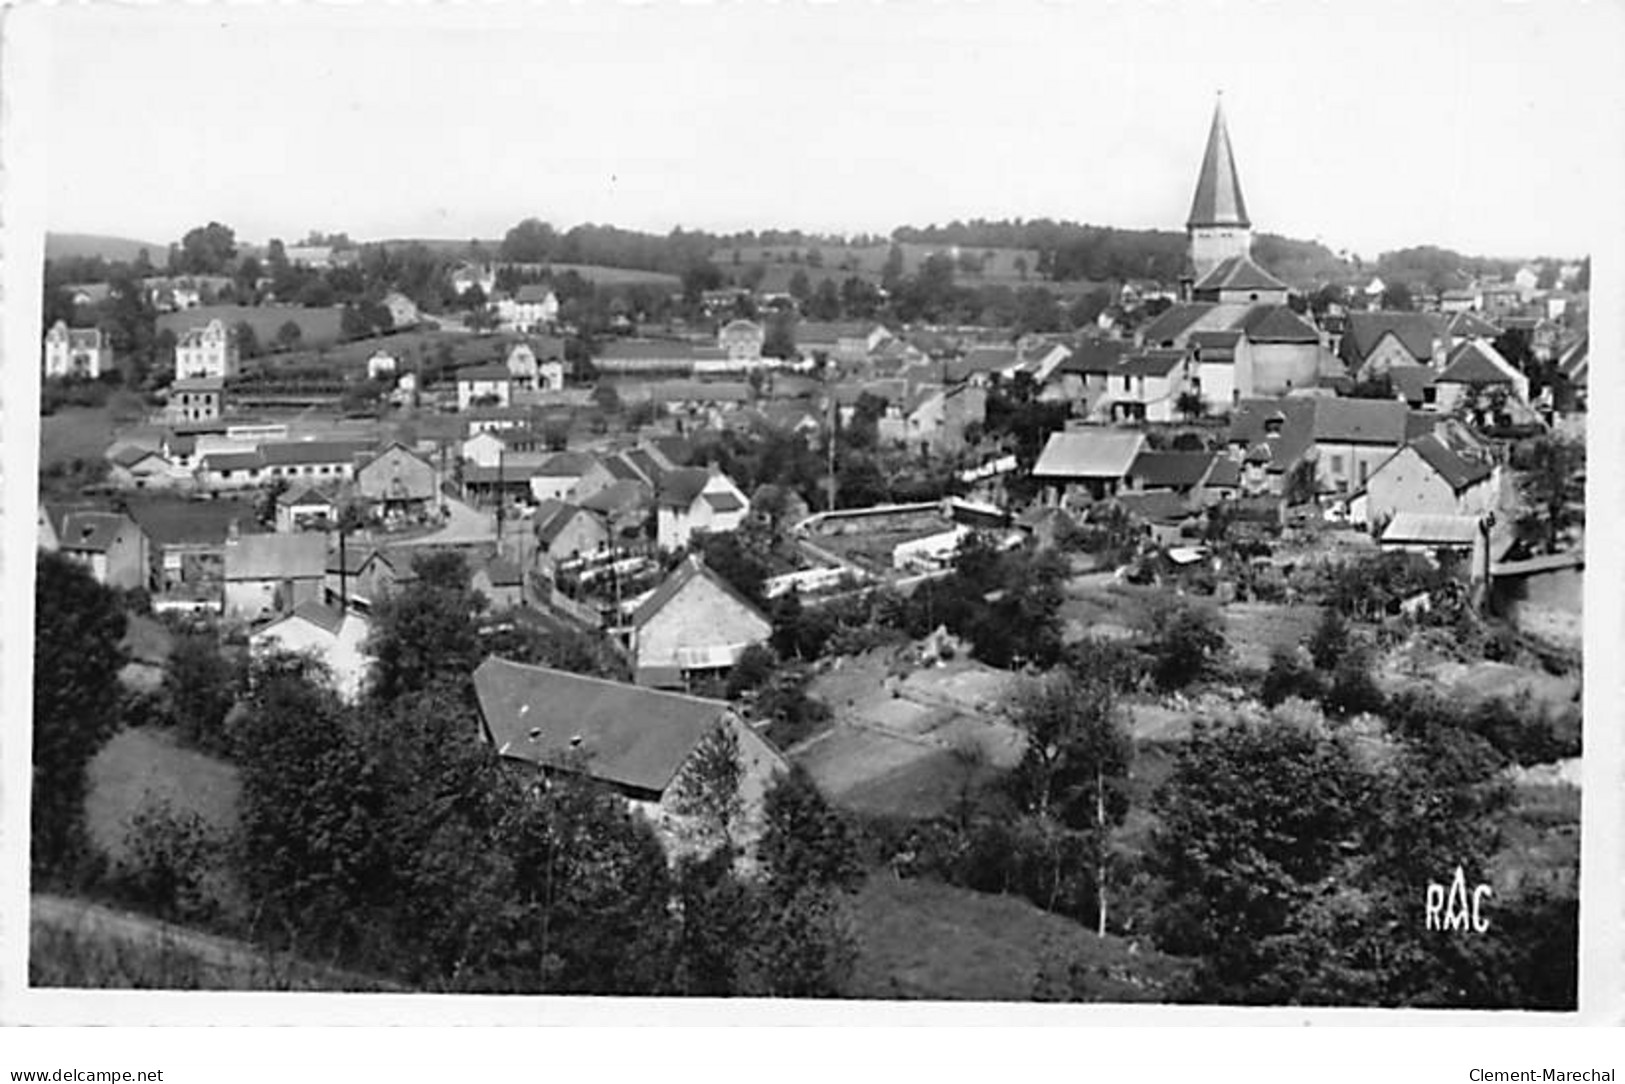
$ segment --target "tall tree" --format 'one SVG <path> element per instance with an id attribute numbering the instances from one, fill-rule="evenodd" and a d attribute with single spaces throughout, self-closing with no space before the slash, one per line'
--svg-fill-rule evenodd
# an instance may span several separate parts
<path id="1" fill-rule="evenodd" d="M 229 272 L 231 265 L 237 254 L 235 235 L 232 229 L 220 223 L 212 221 L 206 225 L 189 230 L 182 238 L 180 252 L 180 271 L 189 274 L 224 274 Z"/>
<path id="2" fill-rule="evenodd" d="M 1518 522 L 1519 534 L 1528 541 L 1537 542 L 1549 553 L 1558 552 L 1569 530 L 1584 522 L 1584 487 L 1585 449 L 1583 443 L 1549 435 L 1535 441 L 1514 460 L 1518 472 L 1518 488 L 1526 509 Z"/>
<path id="3" fill-rule="evenodd" d="M 445 680 L 464 688 L 482 656 L 475 618 L 485 607 L 485 598 L 471 588 L 467 564 L 459 553 L 449 552 L 419 558 L 414 562 L 415 580 L 386 598 L 377 608 L 369 648 L 374 658 L 372 696 L 386 703 L 423 691 Z"/>
<path id="4" fill-rule="evenodd" d="M 87 767 L 94 754 L 120 727 L 118 674 L 126 659 L 121 644 L 127 622 L 114 592 L 97 583 L 83 567 L 60 555 L 41 552 L 36 563 L 36 606 L 34 635 L 33 766 L 31 797 L 31 867 L 37 879 L 70 879 L 84 848 L 83 819 Z"/>
<path id="5" fill-rule="evenodd" d="M 1108 919 L 1108 861 L 1111 829 L 1121 823 L 1129 808 L 1126 781 L 1133 750 L 1110 685 L 1102 681 L 1080 681 L 1065 669 L 1021 682 L 1012 694 L 1007 707 L 1010 720 L 1026 736 L 1025 753 L 1010 782 L 1021 809 L 1036 822 L 1040 835 L 1056 844 L 1064 832 L 1085 832 L 1095 856 L 1096 935 L 1105 937 Z M 1062 879 L 1060 867 L 1067 849 L 1052 845 L 1052 910 Z"/>

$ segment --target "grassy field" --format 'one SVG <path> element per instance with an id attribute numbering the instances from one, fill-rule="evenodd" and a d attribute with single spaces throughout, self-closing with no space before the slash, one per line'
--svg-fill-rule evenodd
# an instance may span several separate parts
<path id="1" fill-rule="evenodd" d="M 554 274 L 573 272 L 589 282 L 608 287 L 640 285 L 646 285 L 675 291 L 681 289 L 682 280 L 678 276 L 660 272 L 585 264 L 556 263 L 551 265 Z"/>
<path id="2" fill-rule="evenodd" d="M 41 433 L 40 468 L 44 470 L 54 464 L 70 462 L 75 459 L 98 460 L 113 442 L 119 430 L 109 408 L 68 407 L 40 419 Z"/>
<path id="3" fill-rule="evenodd" d="M 300 326 L 304 344 L 312 346 L 339 340 L 342 310 L 338 307 L 322 308 L 308 308 L 296 306 L 261 306 L 216 305 L 199 307 L 179 312 L 162 314 L 157 319 L 157 330 L 169 329 L 178 337 L 190 328 L 203 326 L 218 318 L 229 328 L 244 320 L 251 325 L 261 344 L 269 344 L 282 326 L 291 319 Z"/>
<path id="4" fill-rule="evenodd" d="M 255 946 L 88 902 L 54 897 L 35 897 L 30 916 L 29 985 L 37 987 L 118 989 L 328 991 L 375 991 L 403 989 L 395 984 L 269 953 Z"/>
<path id="5" fill-rule="evenodd" d="M 1268 669 L 1271 653 L 1277 649 L 1291 649 L 1300 644 L 1306 644 L 1321 618 L 1321 607 L 1309 605 L 1290 606 L 1264 603 L 1234 603 L 1224 607 L 1222 612 L 1226 637 L 1232 651 L 1232 661 L 1242 668 L 1260 671 Z"/>
<path id="6" fill-rule="evenodd" d="M 1097 1002 L 1144 1002 L 1170 999 L 1186 964 L 1114 936 L 1101 939 L 1075 922 L 1044 912 L 1017 897 L 982 894 L 926 880 L 900 880 L 889 874 L 874 874 L 854 899 L 858 957 L 849 993 L 858 998 L 1018 1001 L 1033 999 L 1043 977 L 1071 965 L 1080 977 L 1074 997 Z"/>
<path id="7" fill-rule="evenodd" d="M 89 766 L 89 790 L 86 802 L 87 825 L 94 846 L 115 862 L 125 856 L 125 838 L 130 820 L 150 798 L 167 799 L 175 811 L 194 810 L 217 834 L 226 835 L 235 829 L 240 787 L 235 767 L 225 762 L 181 746 L 167 731 L 147 728 L 122 730 L 97 753 Z"/>
<path id="8" fill-rule="evenodd" d="M 271 371 L 321 366 L 364 375 L 367 359 L 381 350 L 395 356 L 401 371 L 411 371 L 414 362 L 432 363 L 443 346 L 451 348 L 453 366 L 503 360 L 514 339 L 495 335 L 479 335 L 442 331 L 409 331 L 326 346 L 320 354 L 314 349 L 300 349 L 292 352 L 265 355 L 250 362 L 248 368 Z"/>

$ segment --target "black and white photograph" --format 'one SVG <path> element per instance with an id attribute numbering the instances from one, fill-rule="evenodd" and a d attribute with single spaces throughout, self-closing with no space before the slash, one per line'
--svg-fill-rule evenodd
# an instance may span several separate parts
<path id="1" fill-rule="evenodd" d="M 5 569 L 14 618 L 32 607 L 32 704 L 6 691 L 9 790 L 28 990 L 594 996 L 639 1009 L 674 999 L 799 1002 L 1524 1011 L 1559 1021 L 1581 1010 L 1582 951 L 1582 765 L 1589 761 L 1585 686 L 1587 447 L 1592 326 L 1592 255 L 1615 250 L 1612 172 L 1584 167 L 1596 139 L 1620 140 L 1616 7 L 1582 4 L 898 4 L 86 5 L 31 12 L 42 49 L 31 131 L 42 196 L 32 293 L 9 296 L 5 397 L 38 400 L 22 468 L 33 477 L 34 551 Z"/>

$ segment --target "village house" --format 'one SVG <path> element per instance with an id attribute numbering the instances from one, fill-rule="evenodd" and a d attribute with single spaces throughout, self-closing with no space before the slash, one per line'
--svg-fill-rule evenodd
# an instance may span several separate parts
<path id="1" fill-rule="evenodd" d="M 996 379 L 1009 379 L 1024 368 L 1024 362 L 1014 345 L 975 346 L 967 350 L 962 357 L 948 361 L 943 368 L 944 378 L 948 383 L 970 382 L 986 386 Z"/>
<path id="2" fill-rule="evenodd" d="M 396 357 L 383 349 L 378 349 L 367 360 L 367 380 L 372 381 L 378 381 L 395 375 L 398 368 L 398 361 Z"/>
<path id="3" fill-rule="evenodd" d="M 759 363 L 765 339 L 765 329 L 761 324 L 751 320 L 737 319 L 720 326 L 717 335 L 717 344 L 732 362 Z"/>
<path id="4" fill-rule="evenodd" d="M 1039 397 L 1042 402 L 1064 402 L 1071 405 L 1071 411 L 1075 416 L 1088 417 L 1107 392 L 1110 374 L 1116 371 L 1123 356 L 1132 344 L 1122 340 L 1088 338 L 1080 341 L 1068 357 L 1059 363 L 1044 383 Z"/>
<path id="5" fill-rule="evenodd" d="M 465 412 L 477 406 L 508 407 L 512 405 L 513 378 L 507 365 L 500 363 L 485 363 L 463 368 L 456 373 L 457 402 L 459 412 Z"/>
<path id="6" fill-rule="evenodd" d="M 636 608 L 632 618 L 628 644 L 633 660 L 637 684 L 666 688 L 686 688 L 689 681 L 706 676 L 725 676 L 747 646 L 764 642 L 772 635 L 772 625 L 760 611 L 694 555 L 688 558 Z"/>
<path id="7" fill-rule="evenodd" d="M 1501 471 L 1490 449 L 1459 424 L 1451 422 L 1414 439 L 1383 461 L 1371 473 L 1363 489 L 1350 500 L 1349 517 L 1355 523 L 1384 523 L 1399 512 L 1476 517 L 1498 509 L 1502 487 Z"/>
<path id="8" fill-rule="evenodd" d="M 332 551 L 327 555 L 322 582 L 322 599 L 330 605 L 354 608 L 366 614 L 392 591 L 416 579 L 409 550 L 348 545 Z"/>
<path id="9" fill-rule="evenodd" d="M 545 285 L 537 284 L 525 284 L 519 286 L 513 295 L 499 308 L 499 315 L 503 322 L 521 331 L 543 331 L 557 322 L 559 316 L 560 304 L 554 292 Z"/>
<path id="10" fill-rule="evenodd" d="M 471 589 L 486 599 L 490 612 L 498 612 L 525 605 L 523 569 L 515 562 L 498 554 L 475 564 L 471 576 Z"/>
<path id="11" fill-rule="evenodd" d="M 320 600 L 327 561 L 327 540 L 323 534 L 266 534 L 241 536 L 226 542 L 224 567 L 224 609 L 226 617 L 250 621 L 287 613 L 302 603 Z"/>
<path id="12" fill-rule="evenodd" d="M 702 425 L 720 427 L 724 415 L 742 408 L 751 401 L 751 386 L 743 382 L 709 382 L 693 380 L 655 382 L 647 385 L 647 394 L 650 401 L 664 408 L 670 416 Z"/>
<path id="13" fill-rule="evenodd" d="M 111 347 L 99 328 L 69 328 L 64 321 L 58 320 L 46 333 L 43 352 L 43 373 L 46 378 L 72 378 L 93 380 L 112 370 L 113 358 Z"/>
<path id="14" fill-rule="evenodd" d="M 533 520 L 536 543 L 536 562 L 545 574 L 551 575 L 553 568 L 562 562 L 601 552 L 610 546 L 611 539 L 609 526 L 600 516 L 579 506 L 555 499 L 545 499 L 538 507 Z"/>
<path id="15" fill-rule="evenodd" d="M 648 817 L 672 857 L 695 848 L 704 830 L 681 801 L 684 774 L 699 770 L 697 752 L 713 732 L 726 729 L 736 740 L 741 771 L 738 785 L 739 815 L 730 829 L 735 844 L 748 851 L 765 829 L 765 797 L 775 778 L 789 769 L 784 757 L 725 702 L 661 691 L 490 657 L 473 673 L 480 710 L 483 735 L 502 758 L 534 766 L 538 771 L 580 774 L 614 789 L 634 810 Z"/>
<path id="16" fill-rule="evenodd" d="M 453 269 L 448 276 L 453 290 L 459 297 L 475 287 L 488 298 L 494 293 L 496 285 L 496 270 L 488 264 L 478 264 L 464 263 Z"/>
<path id="17" fill-rule="evenodd" d="M 347 702 L 358 701 L 366 682 L 373 658 L 365 650 L 372 626 L 365 616 L 354 610 L 342 609 L 312 598 L 298 604 L 288 613 L 253 633 L 249 639 L 250 653 L 259 658 L 277 651 L 308 655 L 324 665 L 330 673 L 334 690 Z"/>
<path id="18" fill-rule="evenodd" d="M 337 522 L 339 513 L 337 501 L 312 485 L 299 483 L 284 490 L 276 496 L 276 530 L 282 533 L 310 530 L 326 531 Z"/>
<path id="19" fill-rule="evenodd" d="M 1451 341 L 1447 321 L 1427 313 L 1379 312 L 1351 313 L 1339 344 L 1339 355 L 1349 375 L 1357 381 L 1368 380 L 1399 368 L 1416 367 L 1442 370 Z"/>
<path id="20" fill-rule="evenodd" d="M 681 468 L 663 473 L 657 488 L 657 544 L 664 550 L 673 551 L 687 547 L 697 532 L 717 533 L 737 530 L 749 514 L 749 499 L 725 474 L 714 468 Z"/>
<path id="21" fill-rule="evenodd" d="M 1234 459 L 1242 464 L 1242 489 L 1248 493 L 1285 494 L 1287 476 L 1304 460 L 1314 461 L 1317 493 L 1347 496 L 1364 487 L 1374 469 L 1411 439 L 1432 427 L 1426 419 L 1414 417 L 1404 402 L 1315 396 L 1243 400 L 1232 416 L 1227 438 Z"/>
<path id="22" fill-rule="evenodd" d="M 1158 451 L 1145 449 L 1136 456 L 1125 477 L 1126 489 L 1134 493 L 1170 492 L 1192 499 L 1193 506 L 1205 503 L 1204 486 L 1220 456 L 1213 452 L 1199 451 Z"/>
<path id="23" fill-rule="evenodd" d="M 130 444 L 109 448 L 107 455 L 109 466 L 108 483 L 122 489 L 162 489 L 179 487 L 190 483 L 191 479 L 185 472 L 177 470 L 159 451 Z"/>
<path id="24" fill-rule="evenodd" d="M 987 391 L 984 386 L 968 382 L 950 387 L 923 385 L 917 388 L 902 402 L 888 405 L 887 412 L 878 421 L 878 435 L 882 441 L 916 450 L 923 454 L 953 454 L 967 447 L 967 431 L 971 425 L 979 426 L 985 423 Z"/>
<path id="25" fill-rule="evenodd" d="M 1144 448 L 1145 438 L 1141 432 L 1100 427 L 1080 427 L 1051 433 L 1032 470 L 1032 478 L 1044 485 L 1044 504 L 1065 506 L 1112 496 L 1121 489 L 1135 460 Z"/>
<path id="26" fill-rule="evenodd" d="M 211 421 L 221 418 L 223 412 L 224 380 L 217 378 L 188 378 L 176 380 L 168 389 L 165 412 L 165 421 L 171 424 L 180 424 Z"/>
<path id="27" fill-rule="evenodd" d="M 65 513 L 56 529 L 57 552 L 85 567 L 97 582 L 112 588 L 133 589 L 148 587 L 151 567 L 148 539 L 138 523 L 129 516 L 119 512 L 75 510 Z"/>
<path id="28" fill-rule="evenodd" d="M 422 517 L 434 511 L 439 503 L 439 475 L 434 465 L 413 450 L 398 442 L 394 442 L 361 462 L 354 475 L 356 493 L 373 512 L 387 521 Z"/>
<path id="29" fill-rule="evenodd" d="M 1115 371 L 1109 375 L 1107 399 L 1111 421 L 1170 422 L 1175 419 L 1179 397 L 1188 387 L 1188 358 L 1184 349 L 1144 349 L 1124 357 Z"/>
<path id="30" fill-rule="evenodd" d="M 175 375 L 178 380 L 199 379 L 227 380 L 238 375 L 239 363 L 238 346 L 231 332 L 218 317 L 204 326 L 187 328 L 178 338 L 175 350 Z"/>
<path id="31" fill-rule="evenodd" d="M 253 503 L 229 499 L 200 501 L 170 497 L 130 502 L 130 513 L 148 537 L 155 610 L 220 611 L 223 598 L 225 552 L 228 539 L 258 530 Z"/>
<path id="32" fill-rule="evenodd" d="M 878 323 L 802 321 L 794 327 L 794 338 L 798 351 L 803 358 L 810 360 L 821 354 L 843 366 L 862 362 L 893 335 L 890 331 Z"/>
<path id="33" fill-rule="evenodd" d="M 636 542 L 645 538 L 654 503 L 650 488 L 646 483 L 627 479 L 617 479 L 579 499 L 581 507 L 603 518 L 607 524 L 614 544 L 621 545 Z"/>
<path id="34" fill-rule="evenodd" d="M 549 500 L 566 501 L 575 498 L 578 485 L 594 463 L 593 456 L 584 452 L 565 451 L 552 454 L 531 470 L 529 478 L 533 499 L 538 503 Z"/>
<path id="35" fill-rule="evenodd" d="M 365 440 L 271 441 L 259 443 L 252 451 L 211 453 L 201 457 L 197 472 L 199 485 L 208 490 L 226 490 L 254 488 L 278 478 L 333 484 L 353 480 L 357 459 L 373 450 L 374 442 Z"/>
<path id="36" fill-rule="evenodd" d="M 1529 400 L 1529 382 L 1527 377 L 1515 367 L 1491 344 L 1483 340 L 1467 340 L 1450 352 L 1447 363 L 1435 380 L 1438 410 L 1452 412 L 1470 406 L 1475 397 L 1498 388 L 1518 404 L 1527 404 Z"/>
<path id="37" fill-rule="evenodd" d="M 510 350 L 506 359 L 507 368 L 512 377 L 515 392 L 537 391 L 546 392 L 562 391 L 564 387 L 565 369 L 561 353 L 543 358 L 529 342 L 518 342 Z"/>

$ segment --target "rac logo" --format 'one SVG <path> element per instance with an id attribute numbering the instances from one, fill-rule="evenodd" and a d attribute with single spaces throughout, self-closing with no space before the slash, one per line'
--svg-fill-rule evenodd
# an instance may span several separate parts
<path id="1" fill-rule="evenodd" d="M 1458 865 L 1448 885 L 1430 881 L 1426 889 L 1425 929 L 1429 931 L 1486 933 L 1489 928 L 1489 923 L 1483 912 L 1485 902 L 1493 893 L 1489 885 L 1480 883 L 1469 888 L 1463 867 Z"/>

